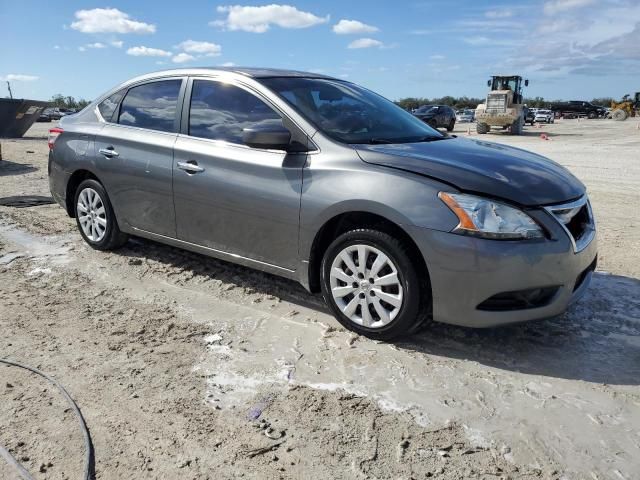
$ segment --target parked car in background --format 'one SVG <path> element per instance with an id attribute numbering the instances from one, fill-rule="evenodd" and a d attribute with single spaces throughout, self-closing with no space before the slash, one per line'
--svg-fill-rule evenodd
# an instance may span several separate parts
<path id="1" fill-rule="evenodd" d="M 585 101 L 571 101 L 567 102 L 556 102 L 550 106 L 550 110 L 553 111 L 556 117 L 563 117 L 572 118 L 580 116 L 585 116 L 590 119 L 594 119 L 600 117 L 604 118 L 607 112 L 606 108 L 597 106 Z"/>
<path id="2" fill-rule="evenodd" d="M 542 110 L 538 110 L 535 114 L 535 122 L 544 123 L 551 124 L 549 123 L 554 123 L 555 116 L 553 112 L 550 110 L 546 110 L 540 109 Z"/>
<path id="3" fill-rule="evenodd" d="M 65 116 L 77 113 L 77 109 L 72 109 L 61 107 L 52 107 L 47 109 L 47 114 L 50 120 L 58 120 Z M 47 120 L 42 120 L 45 121 Z"/>
<path id="4" fill-rule="evenodd" d="M 455 111 L 451 107 L 443 105 L 436 106 L 432 105 L 425 105 L 417 109 L 413 114 L 418 118 L 433 128 L 446 128 L 448 132 L 453 130 L 455 125 L 456 119 Z"/>
<path id="5" fill-rule="evenodd" d="M 465 110 L 461 110 L 456 113 L 456 121 L 459 123 L 467 123 L 474 122 L 475 120 L 475 111 L 470 109 L 463 109 Z"/>
<path id="6" fill-rule="evenodd" d="M 345 328 L 377 339 L 389 339 L 415 331 L 426 318 L 477 328 L 556 316 L 585 293 L 597 261 L 595 225 L 585 186 L 564 167 L 540 155 L 504 145 L 448 135 L 435 130 L 390 101 L 353 83 L 317 74 L 269 69 L 199 69 L 170 70 L 137 77 L 110 90 L 76 115 L 63 117 L 49 137 L 49 181 L 52 195 L 76 222 L 80 235 L 93 249 L 106 250 L 122 246 L 131 234 L 298 280 L 311 292 L 321 291 L 329 308 Z"/>
<path id="7" fill-rule="evenodd" d="M 51 122 L 53 119 L 53 109 L 51 108 L 45 108 L 40 114 L 37 120 L 37 122 Z"/>

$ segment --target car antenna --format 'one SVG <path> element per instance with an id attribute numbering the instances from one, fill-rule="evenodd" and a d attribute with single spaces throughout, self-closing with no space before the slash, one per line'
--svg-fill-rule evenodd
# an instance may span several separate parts
<path id="1" fill-rule="evenodd" d="M 9 92 L 10 99 L 13 99 L 12 91 L 11 89 L 10 82 L 8 81 L 6 81 L 8 90 Z"/>

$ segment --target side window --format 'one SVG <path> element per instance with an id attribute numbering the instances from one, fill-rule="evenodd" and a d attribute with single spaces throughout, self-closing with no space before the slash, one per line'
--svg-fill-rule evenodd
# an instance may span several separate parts
<path id="1" fill-rule="evenodd" d="M 254 95 L 236 86 L 208 80 L 194 80 L 192 89 L 189 120 L 189 135 L 202 138 L 220 140 L 237 144 L 242 144 L 243 129 L 271 125 L 282 125 L 282 120 L 279 114 L 261 100 Z"/>
<path id="2" fill-rule="evenodd" d="M 106 99 L 101 102 L 98 106 L 101 115 L 106 122 L 110 122 L 119 103 L 124 95 L 125 91 L 124 89 L 115 93 Z"/>
<path id="3" fill-rule="evenodd" d="M 157 81 L 131 88 L 126 95 L 121 105 L 118 123 L 131 126 L 167 132 L 173 132 L 178 98 L 182 80 L 181 79 Z"/>

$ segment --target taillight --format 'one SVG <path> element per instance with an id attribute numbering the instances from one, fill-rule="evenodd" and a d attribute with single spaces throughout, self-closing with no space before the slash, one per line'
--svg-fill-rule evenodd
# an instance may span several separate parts
<path id="1" fill-rule="evenodd" d="M 48 141 L 48 145 L 50 150 L 52 150 L 54 146 L 54 144 L 60 134 L 64 132 L 63 128 L 59 127 L 56 127 L 49 130 Z"/>

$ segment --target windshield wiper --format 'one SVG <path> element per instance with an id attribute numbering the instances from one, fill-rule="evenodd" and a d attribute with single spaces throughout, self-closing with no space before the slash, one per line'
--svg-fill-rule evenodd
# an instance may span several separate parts
<path id="1" fill-rule="evenodd" d="M 452 137 L 443 136 L 441 137 L 431 136 L 425 136 L 411 142 L 412 143 L 430 142 L 435 141 L 444 140 Z"/>
<path id="2" fill-rule="evenodd" d="M 390 144 L 397 143 L 397 142 L 390 139 L 382 138 L 372 138 L 367 142 L 370 144 Z"/>

